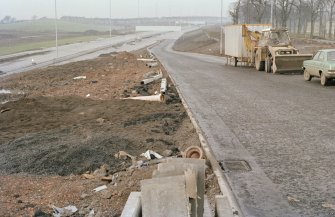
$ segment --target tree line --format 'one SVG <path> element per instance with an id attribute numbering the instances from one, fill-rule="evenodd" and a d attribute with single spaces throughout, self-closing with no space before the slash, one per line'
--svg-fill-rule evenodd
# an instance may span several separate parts
<path id="1" fill-rule="evenodd" d="M 271 22 L 271 4 L 273 4 L 273 8 L 272 12 L 273 16 L 272 25 L 276 27 L 281 27 L 288 28 L 292 32 L 301 35 L 309 36 L 311 38 L 317 37 L 322 38 L 335 38 L 334 18 L 335 0 L 234 0 L 234 2 L 230 5 L 229 14 L 234 24 L 245 23 L 257 23 L 262 24 Z"/>

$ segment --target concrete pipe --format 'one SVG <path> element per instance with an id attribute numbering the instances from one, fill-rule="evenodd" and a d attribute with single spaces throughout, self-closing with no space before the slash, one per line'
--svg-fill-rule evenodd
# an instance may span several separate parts
<path id="1" fill-rule="evenodd" d="M 197 146 L 192 146 L 188 148 L 187 148 L 184 153 L 184 158 L 203 159 L 204 157 L 204 153 L 201 147 Z"/>

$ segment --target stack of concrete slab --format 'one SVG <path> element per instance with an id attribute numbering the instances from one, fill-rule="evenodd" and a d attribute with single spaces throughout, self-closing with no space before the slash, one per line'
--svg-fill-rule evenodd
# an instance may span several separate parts
<path id="1" fill-rule="evenodd" d="M 143 217 L 203 217 L 204 211 L 205 179 L 205 160 L 201 159 L 181 159 L 168 159 L 166 163 L 162 163 L 158 165 L 158 169 L 153 174 L 153 178 L 148 180 L 141 181 L 141 194 L 136 194 L 141 206 L 141 213 Z M 132 213 L 127 212 L 127 205 L 128 203 L 128 211 L 130 206 L 127 201 L 123 214 L 122 212 L 122 217 L 137 217 Z"/>

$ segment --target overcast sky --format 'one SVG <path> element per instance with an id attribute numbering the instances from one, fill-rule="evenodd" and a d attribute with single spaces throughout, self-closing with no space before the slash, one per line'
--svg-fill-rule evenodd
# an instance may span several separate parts
<path id="1" fill-rule="evenodd" d="M 199 16 L 220 16 L 220 8 L 221 0 L 140 0 L 140 17 L 170 16 L 188 16 L 192 15 Z M 54 0 L 0 0 L 0 17 L 4 17 L 6 15 L 14 16 L 18 19 L 29 19 L 34 15 L 41 17 L 54 17 Z M 59 16 L 75 16 L 98 17 L 109 17 L 109 4 L 110 0 L 57 0 Z M 128 18 L 137 17 L 138 11 L 138 0 L 112 0 L 112 18 Z M 227 16 L 228 4 L 234 0 L 223 0 L 224 10 L 224 15 Z"/>

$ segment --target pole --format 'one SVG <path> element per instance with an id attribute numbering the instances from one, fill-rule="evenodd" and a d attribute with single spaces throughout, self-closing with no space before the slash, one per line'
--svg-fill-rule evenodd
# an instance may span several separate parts
<path id="1" fill-rule="evenodd" d="M 155 17 L 159 18 L 158 17 L 158 0 L 156 0 L 155 7 Z"/>
<path id="2" fill-rule="evenodd" d="M 223 33 L 222 29 L 223 25 L 223 0 L 221 0 L 221 18 L 220 33 L 220 55 L 224 54 L 223 53 L 223 47 L 222 49 L 223 43 Z"/>
<path id="3" fill-rule="evenodd" d="M 138 0 L 138 18 L 140 18 L 140 0 Z"/>
<path id="4" fill-rule="evenodd" d="M 58 59 L 58 32 L 57 17 L 57 0 L 55 0 L 55 32 L 56 48 L 56 56 Z"/>
<path id="5" fill-rule="evenodd" d="M 110 8 L 109 6 L 110 18 L 110 41 L 113 41 L 111 40 L 112 38 L 112 0 L 110 0 L 110 6 L 109 4 Z"/>
<path id="6" fill-rule="evenodd" d="M 271 0 L 271 18 L 270 22 L 273 27 L 273 12 L 274 4 L 274 0 Z"/>

